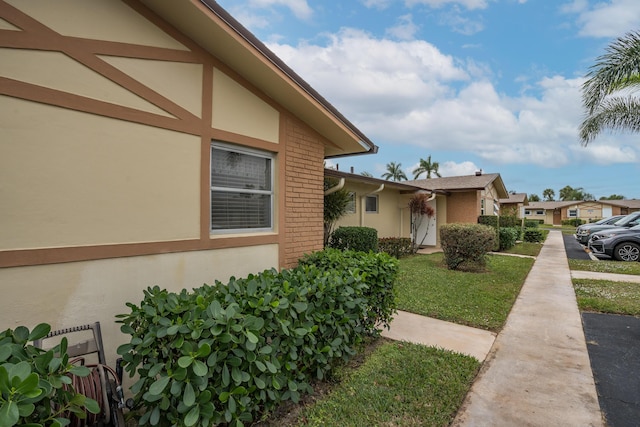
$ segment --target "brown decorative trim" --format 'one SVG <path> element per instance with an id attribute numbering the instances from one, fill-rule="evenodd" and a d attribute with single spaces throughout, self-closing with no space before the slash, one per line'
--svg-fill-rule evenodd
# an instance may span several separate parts
<path id="1" fill-rule="evenodd" d="M 206 243 L 199 240 L 191 240 L 124 244 L 89 246 L 0 251 L 0 268 L 42 265 L 113 258 L 141 256 L 169 253 L 210 250 L 263 245 L 280 243 L 277 234 L 269 234 L 262 236 L 235 237 L 208 239 Z"/>

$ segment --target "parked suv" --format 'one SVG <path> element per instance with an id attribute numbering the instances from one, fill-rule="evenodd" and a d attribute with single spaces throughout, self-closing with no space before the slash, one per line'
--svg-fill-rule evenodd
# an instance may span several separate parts
<path id="1" fill-rule="evenodd" d="M 606 224 L 604 225 L 612 224 L 623 218 L 626 215 L 616 215 L 610 217 L 604 218 L 592 223 L 582 224 L 576 228 L 575 236 L 579 241 L 579 236 L 589 234 L 586 232 L 594 226 Z"/>
<path id="2" fill-rule="evenodd" d="M 611 228 L 630 228 L 640 223 L 640 211 L 622 217 L 612 224 L 586 224 L 577 228 L 576 233 L 576 238 L 581 244 L 586 245 L 588 244 L 590 236 L 595 233 Z M 591 227 L 586 228 L 587 225 L 591 225 Z M 585 227 L 581 229 L 580 227 Z"/>
<path id="3" fill-rule="evenodd" d="M 630 228 L 620 228 L 608 229 L 592 234 L 588 244 L 589 249 L 597 256 L 602 255 L 614 258 L 620 261 L 640 261 L 640 224 Z"/>

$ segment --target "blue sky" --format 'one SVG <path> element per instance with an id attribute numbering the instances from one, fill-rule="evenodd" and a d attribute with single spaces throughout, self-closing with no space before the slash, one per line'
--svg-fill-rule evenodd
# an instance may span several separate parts
<path id="1" fill-rule="evenodd" d="M 548 187 L 557 193 L 566 185 L 583 189 L 597 198 L 617 194 L 640 199 L 640 134 L 604 133 L 586 147 L 581 146 L 576 132 L 583 118 L 580 89 L 587 71 L 612 40 L 640 27 L 640 0 L 221 0 L 217 1 L 347 117 L 380 148 L 378 154 L 335 159 L 341 170 L 366 171 L 379 178 L 390 162 L 401 163 L 409 179 L 420 158 L 438 161 L 442 176 L 468 175 L 480 169 L 488 173 L 500 173 L 508 190 L 540 195 Z"/>

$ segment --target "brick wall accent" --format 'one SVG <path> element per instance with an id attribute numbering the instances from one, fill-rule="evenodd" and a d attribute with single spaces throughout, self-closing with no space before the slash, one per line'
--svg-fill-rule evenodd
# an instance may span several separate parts
<path id="1" fill-rule="evenodd" d="M 480 212 L 480 196 L 478 191 L 469 191 L 467 192 L 452 192 L 450 196 L 447 197 L 447 223 L 477 223 Z"/>
<path id="2" fill-rule="evenodd" d="M 283 224 L 285 239 L 284 257 L 281 261 L 282 267 L 289 268 L 297 266 L 297 260 L 304 254 L 323 249 L 323 220 L 324 198 L 323 184 L 324 172 L 324 139 L 306 125 L 292 117 L 285 118 L 285 154 L 286 158 L 285 173 L 285 223 Z"/>

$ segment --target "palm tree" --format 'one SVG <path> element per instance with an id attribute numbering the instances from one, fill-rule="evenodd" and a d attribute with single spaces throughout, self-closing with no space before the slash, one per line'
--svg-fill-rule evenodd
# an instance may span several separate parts
<path id="1" fill-rule="evenodd" d="M 549 188 L 548 188 L 544 190 L 542 194 L 546 201 L 554 201 L 555 193 L 553 189 Z"/>
<path id="2" fill-rule="evenodd" d="M 588 79 L 582 86 L 583 105 L 586 111 L 586 117 L 580 127 L 580 138 L 582 145 L 586 146 L 590 142 L 604 129 L 615 131 L 629 130 L 633 132 L 640 132 L 640 102 L 638 98 L 629 93 L 629 89 L 638 89 L 640 85 L 640 31 L 636 31 L 619 38 L 609 45 L 605 54 L 599 57 L 587 75 Z"/>
<path id="3" fill-rule="evenodd" d="M 414 179 L 418 179 L 421 174 L 426 173 L 426 178 L 429 179 L 432 177 L 432 174 L 438 177 L 442 177 L 438 171 L 439 167 L 439 162 L 431 162 L 431 155 L 429 155 L 426 161 L 420 157 L 419 165 L 413 171 Z"/>
<path id="4" fill-rule="evenodd" d="M 381 175 L 381 177 L 387 180 L 400 181 L 409 179 L 401 168 L 401 163 L 390 162 L 386 166 L 387 172 Z"/>

